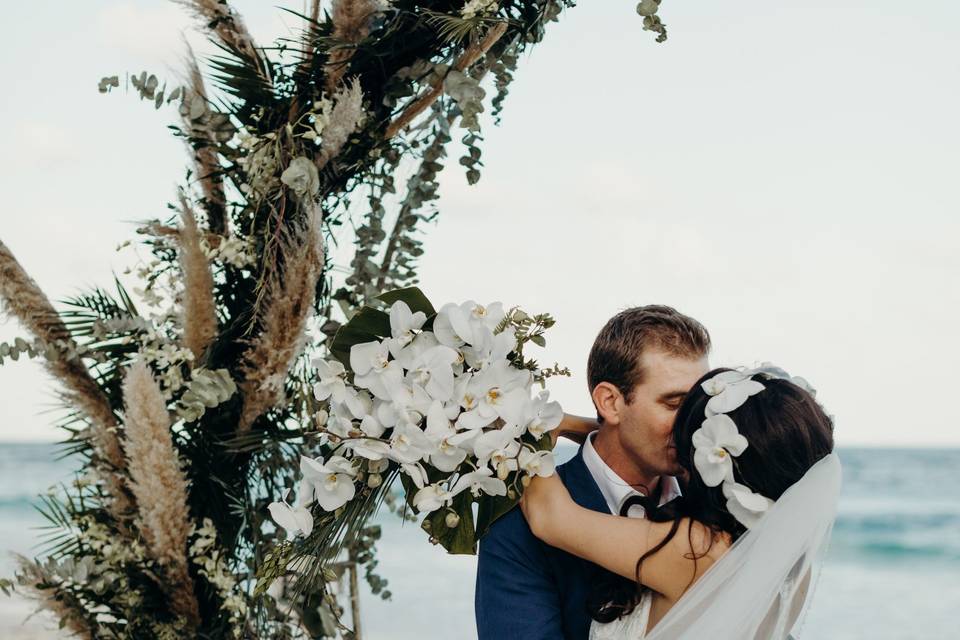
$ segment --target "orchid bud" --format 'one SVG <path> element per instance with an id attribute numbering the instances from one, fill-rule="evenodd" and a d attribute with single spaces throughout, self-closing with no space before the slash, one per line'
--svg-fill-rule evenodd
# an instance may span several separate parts
<path id="1" fill-rule="evenodd" d="M 379 473 L 371 473 L 367 479 L 367 486 L 372 489 L 375 489 L 381 486 L 383 478 Z"/>
<path id="2" fill-rule="evenodd" d="M 509 500 L 513 500 L 517 499 L 517 496 L 515 491 L 512 488 L 507 490 L 507 496 Z"/>
<path id="3" fill-rule="evenodd" d="M 531 481 L 531 477 L 528 475 L 524 475 L 521 479 L 521 483 L 524 488 L 528 487 Z"/>
<path id="4" fill-rule="evenodd" d="M 460 522 L 460 518 L 458 514 L 452 512 L 447 514 L 445 518 L 445 522 L 447 527 L 452 529 L 457 527 Z"/>
<path id="5" fill-rule="evenodd" d="M 497 470 L 497 477 L 501 480 L 505 480 L 509 476 L 510 470 L 507 466 L 502 464 L 503 465 L 498 465 Z"/>

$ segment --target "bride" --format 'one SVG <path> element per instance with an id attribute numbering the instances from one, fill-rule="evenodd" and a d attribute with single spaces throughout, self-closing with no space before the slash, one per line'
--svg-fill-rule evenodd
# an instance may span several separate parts
<path id="1" fill-rule="evenodd" d="M 696 383 L 677 413 L 673 434 L 679 464 L 685 469 L 680 481 L 683 496 L 661 506 L 652 501 L 645 505 L 647 519 L 633 519 L 595 512 L 576 505 L 557 476 L 533 479 L 520 504 L 533 534 L 547 543 L 610 570 L 619 581 L 594 586 L 597 605 L 592 607 L 591 639 L 785 639 L 795 637 L 817 576 L 836 511 L 841 469 L 833 447 L 833 425 L 804 381 L 772 366 L 748 371 L 714 370 Z"/>

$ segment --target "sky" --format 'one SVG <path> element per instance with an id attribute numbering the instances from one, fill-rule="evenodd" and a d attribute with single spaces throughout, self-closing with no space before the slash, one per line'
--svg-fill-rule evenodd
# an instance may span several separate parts
<path id="1" fill-rule="evenodd" d="M 960 151 L 960 42 L 954 35 L 960 9 L 944 0 L 910 4 L 863 0 L 696 3 L 663 0 L 660 12 L 671 33 L 664 45 L 645 32 L 630 0 L 584 0 L 549 27 L 546 40 L 521 59 L 499 128 L 485 121 L 484 174 L 479 184 L 468 186 L 454 155 L 442 176 L 438 223 L 426 229 L 420 285 L 437 306 L 452 300 L 500 301 L 557 317 L 540 361 L 570 366 L 574 375 L 550 386 L 568 412 L 591 414 L 584 371 L 591 342 L 607 318 L 625 307 L 651 303 L 669 304 L 705 323 L 713 336 L 712 364 L 726 366 L 771 360 L 811 381 L 836 421 L 837 443 L 848 446 L 960 446 L 960 425 L 947 403 L 956 394 L 951 372 L 960 358 L 956 327 L 960 304 L 960 193 L 954 186 Z M 0 236 L 53 300 L 111 282 L 132 260 L 114 247 L 133 236 L 137 220 L 163 216 L 188 163 L 186 151 L 165 127 L 177 119 L 173 108 L 157 110 L 128 91 L 99 95 L 95 87 L 102 76 L 147 70 L 174 83 L 182 67 L 185 36 L 202 53 L 211 49 L 181 6 L 160 0 L 69 3 L 47 0 L 6 6 L 0 61 L 4 81 L 0 136 Z M 0 366 L 0 440 L 53 440 L 60 435 L 52 427 L 53 383 L 33 361 Z M 297 19 L 269 2 L 234 2 L 262 45 L 299 27 Z M 16 322 L 0 320 L 0 341 L 24 334 Z"/>

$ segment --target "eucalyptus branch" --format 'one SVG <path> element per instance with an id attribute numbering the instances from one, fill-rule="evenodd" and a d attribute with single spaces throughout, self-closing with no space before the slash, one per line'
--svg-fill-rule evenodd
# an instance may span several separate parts
<path id="1" fill-rule="evenodd" d="M 443 79 L 438 79 L 429 91 L 406 108 L 402 114 L 387 127 L 386 137 L 391 138 L 408 125 L 419 115 L 433 104 L 443 92 Z M 507 31 L 508 25 L 504 22 L 499 22 L 492 26 L 483 38 L 469 47 L 454 64 L 453 69 L 463 72 L 475 63 L 492 47 L 500 40 Z"/>

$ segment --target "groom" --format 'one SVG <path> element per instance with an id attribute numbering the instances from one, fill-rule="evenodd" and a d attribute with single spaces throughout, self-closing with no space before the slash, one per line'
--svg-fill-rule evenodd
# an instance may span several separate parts
<path id="1" fill-rule="evenodd" d="M 635 503 L 641 495 L 658 496 L 661 505 L 680 494 L 674 474 L 679 473 L 671 435 L 674 417 L 689 388 L 708 371 L 709 334 L 699 322 L 666 306 L 652 305 L 628 309 L 611 318 L 597 336 L 588 358 L 588 384 L 598 416 L 599 429 L 589 436 L 573 459 L 558 468 L 558 474 L 576 502 L 587 509 L 643 518 L 643 507 Z M 609 575 L 603 569 L 535 539 L 518 507 L 497 521 L 480 543 L 475 605 L 479 640 L 586 640 L 591 623 L 586 603 L 593 584 Z"/>

